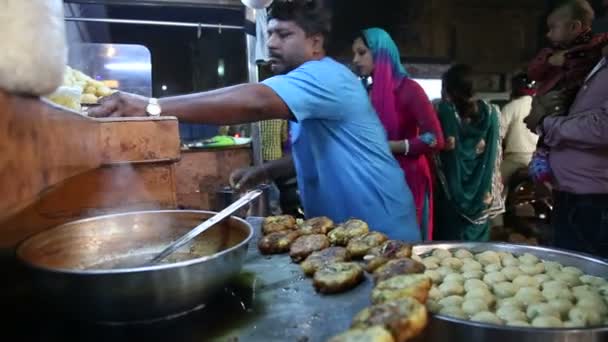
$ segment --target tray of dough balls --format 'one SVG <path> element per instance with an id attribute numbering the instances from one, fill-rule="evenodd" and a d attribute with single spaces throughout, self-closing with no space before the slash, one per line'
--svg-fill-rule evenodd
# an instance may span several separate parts
<path id="1" fill-rule="evenodd" d="M 416 245 L 413 249 L 413 259 L 420 261 L 425 267 L 425 275 L 432 280 L 433 284 L 428 294 L 427 309 L 435 315 L 427 332 L 436 337 L 427 340 L 439 340 L 447 338 L 454 341 L 467 340 L 474 328 L 483 341 L 519 340 L 524 341 L 539 338 L 550 341 L 608 341 L 608 262 L 588 256 L 549 248 L 494 243 L 440 243 Z"/>

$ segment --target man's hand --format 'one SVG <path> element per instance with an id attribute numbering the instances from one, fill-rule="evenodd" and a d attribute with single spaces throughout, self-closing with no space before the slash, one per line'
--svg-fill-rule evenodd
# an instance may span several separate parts
<path id="1" fill-rule="evenodd" d="M 121 92 L 117 92 L 109 96 L 103 98 L 99 101 L 100 105 L 89 109 L 87 115 L 91 117 L 130 117 L 147 116 L 146 109 L 149 99 L 139 95 Z"/>
<path id="2" fill-rule="evenodd" d="M 565 55 L 568 51 L 558 51 L 549 57 L 548 62 L 550 64 L 557 67 L 562 67 L 565 63 Z"/>
<path id="3" fill-rule="evenodd" d="M 530 131 L 537 133 L 537 129 L 545 117 L 562 113 L 564 113 L 567 109 L 565 105 L 565 100 L 561 91 L 552 91 L 543 96 L 538 96 L 534 98 L 531 112 L 528 117 L 526 117 L 524 121 Z"/>
<path id="4" fill-rule="evenodd" d="M 269 180 L 269 176 L 267 170 L 263 165 L 258 167 L 252 167 L 239 169 L 234 171 L 230 176 L 230 184 L 233 188 L 237 190 L 242 189 L 251 188 Z"/>

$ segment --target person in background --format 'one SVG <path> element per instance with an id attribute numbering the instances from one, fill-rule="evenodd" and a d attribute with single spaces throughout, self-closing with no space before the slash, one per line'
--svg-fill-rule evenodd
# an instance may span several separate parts
<path id="1" fill-rule="evenodd" d="M 371 28 L 363 31 L 353 44 L 353 63 L 358 74 L 362 77 L 372 77 L 370 92 L 371 101 L 388 135 L 391 151 L 404 171 L 406 180 L 413 194 L 423 240 L 433 240 L 433 179 L 427 155 L 444 147 L 443 134 L 435 111 L 423 89 L 418 83 L 411 79 L 401 63 L 398 47 L 387 32 L 378 28 Z"/>
<path id="2" fill-rule="evenodd" d="M 538 95 L 542 96 L 551 91 L 559 90 L 563 99 L 562 107 L 555 109 L 557 113 L 566 114 L 585 78 L 602 57 L 602 48 L 608 44 L 608 34 L 593 34 L 591 28 L 595 14 L 593 9 L 587 0 L 562 0 L 552 11 L 547 20 L 549 30 L 547 37 L 553 46 L 542 50 L 529 65 L 528 75 L 538 83 Z M 530 173 L 537 182 L 550 183 L 551 179 L 551 169 L 548 159 L 549 150 L 545 144 L 541 135 L 530 168 Z"/>
<path id="3" fill-rule="evenodd" d="M 120 116 L 176 115 L 179 120 L 202 123 L 233 124 L 275 119 L 290 120 L 291 154 L 279 160 L 233 173 L 230 178 L 237 189 L 244 189 L 266 180 L 297 175 L 299 192 L 306 217 L 326 216 L 339 223 L 354 217 L 366 221 L 372 229 L 384 233 L 392 239 L 414 242 L 421 239 L 412 196 L 399 166 L 391 154 L 382 125 L 357 77 L 346 67 L 326 55 L 327 39 L 331 31 L 331 14 L 322 0 L 301 0 L 281 1 L 275 0 L 270 8 L 268 26 L 269 38 L 267 44 L 273 72 L 278 75 L 257 84 L 245 84 L 201 93 L 158 99 L 148 99 L 140 96 L 118 92 L 102 99 L 100 105 L 90 110 L 90 116 Z"/>
<path id="4" fill-rule="evenodd" d="M 453 65 L 443 76 L 444 95 L 447 99 L 438 104 L 438 113 L 445 139 L 445 147 L 437 159 L 437 174 L 439 186 L 436 192 L 435 220 L 436 224 L 435 237 L 440 240 L 488 241 L 490 237 L 490 219 L 496 198 L 502 199 L 502 185 L 497 167 L 501 146 L 499 120 L 499 111 L 497 107 L 482 100 L 474 100 L 473 71 L 469 65 Z"/>
<path id="5" fill-rule="evenodd" d="M 565 100 L 559 92 L 551 92 L 535 99 L 531 115 L 527 119 L 528 128 L 534 131 L 539 131 L 543 134 L 545 143 L 551 150 L 549 161 L 553 169 L 554 181 L 554 216 L 552 220 L 555 247 L 588 253 L 608 259 L 608 91 L 608 48 L 603 48 L 604 57 L 586 77 L 583 85 L 570 108 L 567 116 L 553 115 L 555 109 L 566 105 Z"/>
<path id="6" fill-rule="evenodd" d="M 519 73 L 512 78 L 511 83 L 512 94 L 511 95 L 511 100 L 501 111 L 500 124 L 505 133 L 503 144 L 504 150 L 504 156 L 501 168 L 501 174 L 504 185 L 508 185 L 512 175 L 519 170 L 527 168 L 532 158 L 539 137 L 534 133 L 529 131 L 525 125 L 524 120 L 531 112 L 533 97 L 536 91 L 535 82 L 529 79 L 525 73 Z"/>
<path id="7" fill-rule="evenodd" d="M 261 129 L 262 157 L 263 161 L 266 162 L 275 161 L 283 158 L 285 144 L 288 139 L 288 120 L 275 119 L 273 120 L 265 120 L 260 123 Z M 281 194 L 276 182 L 271 182 L 269 199 L 271 212 L 273 215 L 277 215 L 281 213 L 280 200 Z"/>

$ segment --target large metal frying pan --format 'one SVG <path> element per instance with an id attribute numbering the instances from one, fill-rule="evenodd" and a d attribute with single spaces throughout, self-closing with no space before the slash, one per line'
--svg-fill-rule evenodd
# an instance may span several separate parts
<path id="1" fill-rule="evenodd" d="M 76 221 L 39 233 L 20 244 L 17 250 L 17 257 L 28 266 L 40 291 L 68 313 L 91 321 L 119 322 L 157 319 L 188 311 L 200 306 L 232 277 L 239 273 L 245 258 L 248 244 L 253 235 L 252 227 L 245 221 L 234 217 L 224 221 L 202 234 L 190 245 L 185 246 L 168 259 L 166 263 L 148 267 L 138 267 L 160 251 L 172 241 L 214 214 L 210 212 L 196 211 L 146 211 L 104 216 Z"/>

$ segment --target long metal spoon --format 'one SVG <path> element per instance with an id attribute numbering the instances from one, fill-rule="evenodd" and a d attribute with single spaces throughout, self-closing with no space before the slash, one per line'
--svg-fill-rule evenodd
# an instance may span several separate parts
<path id="1" fill-rule="evenodd" d="M 228 217 L 241 208 L 260 196 L 264 192 L 261 190 L 255 190 L 247 193 L 238 200 L 218 213 L 197 226 L 181 237 L 172 243 L 156 256 L 143 266 L 151 266 L 161 261 L 173 253 L 177 250 L 191 241 L 196 237 L 224 219 Z"/>

